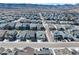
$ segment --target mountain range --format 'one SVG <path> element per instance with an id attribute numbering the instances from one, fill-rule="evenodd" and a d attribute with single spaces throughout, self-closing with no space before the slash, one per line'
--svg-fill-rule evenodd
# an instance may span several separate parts
<path id="1" fill-rule="evenodd" d="M 79 4 L 74 4 L 76 5 L 70 4 L 65 4 L 61 5 L 59 4 L 55 5 L 51 4 L 48 5 L 44 4 L 46 5 L 38 4 L 20 4 L 10 3 L 12 4 L 8 3 L 0 3 L 0 8 L 7 9 L 16 9 L 23 8 L 21 9 L 26 8 L 38 8 L 49 9 L 47 8 L 56 9 L 68 9 L 79 8 Z"/>

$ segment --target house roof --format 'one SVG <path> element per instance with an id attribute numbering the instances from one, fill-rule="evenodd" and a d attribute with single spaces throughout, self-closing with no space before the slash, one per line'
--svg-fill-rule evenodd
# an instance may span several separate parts
<path id="1" fill-rule="evenodd" d="M 16 23 L 15 27 L 18 27 L 22 26 L 22 23 Z"/>
<path id="2" fill-rule="evenodd" d="M 36 34 L 37 39 L 40 39 L 45 38 L 45 32 L 43 31 L 37 31 Z"/>
<path id="3" fill-rule="evenodd" d="M 30 27 L 36 27 L 38 25 L 33 23 L 32 23 L 31 22 Z"/>
<path id="4" fill-rule="evenodd" d="M 5 30 L 0 30 L 0 37 L 3 37 L 7 31 Z"/>
<path id="5" fill-rule="evenodd" d="M 7 24 L 8 23 L 2 23 L 4 24 L 0 24 L 0 28 L 4 28 Z"/>
<path id="6" fill-rule="evenodd" d="M 27 31 L 20 31 L 16 36 L 16 38 L 22 39 L 20 38 L 25 38 L 26 32 Z"/>
<path id="7" fill-rule="evenodd" d="M 55 30 L 54 35 L 63 35 L 65 34 L 61 31 L 56 31 Z"/>
<path id="8" fill-rule="evenodd" d="M 26 34 L 26 38 L 30 39 L 35 37 L 35 31 L 27 31 Z"/>
<path id="9" fill-rule="evenodd" d="M 36 54 L 41 55 L 48 55 L 52 54 L 50 50 L 48 49 L 49 50 L 43 49 L 42 49 L 39 51 L 36 50 Z"/>

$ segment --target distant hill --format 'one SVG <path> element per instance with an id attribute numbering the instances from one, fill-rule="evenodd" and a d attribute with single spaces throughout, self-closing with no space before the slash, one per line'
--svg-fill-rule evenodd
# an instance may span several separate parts
<path id="1" fill-rule="evenodd" d="M 4 3 L 0 3 L 0 8 L 6 9 L 4 8 L 11 9 L 16 9 L 23 8 L 21 9 L 26 8 L 39 8 L 50 9 L 48 8 L 55 9 L 68 9 L 79 8 L 79 4 L 75 4 L 75 5 L 70 4 L 58 5 L 47 5 L 35 4 L 15 4 L 11 3 L 13 4 Z"/>

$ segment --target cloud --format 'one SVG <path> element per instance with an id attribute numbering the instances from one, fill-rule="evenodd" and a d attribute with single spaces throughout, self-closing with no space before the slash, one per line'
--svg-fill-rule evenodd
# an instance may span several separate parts
<path id="1" fill-rule="evenodd" d="M 40 4 L 42 4 L 45 3 L 43 4 L 48 3 L 60 3 L 58 4 L 62 3 L 66 3 L 71 4 L 79 3 L 79 0 L 1 0 L 0 3 L 31 3 L 36 4 L 34 3 Z"/>

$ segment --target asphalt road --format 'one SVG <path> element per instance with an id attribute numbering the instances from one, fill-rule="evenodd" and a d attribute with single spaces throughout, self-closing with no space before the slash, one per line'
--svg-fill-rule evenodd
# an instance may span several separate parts
<path id="1" fill-rule="evenodd" d="M 40 17 L 42 20 L 43 25 L 46 30 L 45 31 L 48 41 L 49 42 L 53 42 L 54 40 L 50 31 L 49 28 L 48 24 L 46 22 L 41 14 L 42 13 L 39 13 Z"/>

